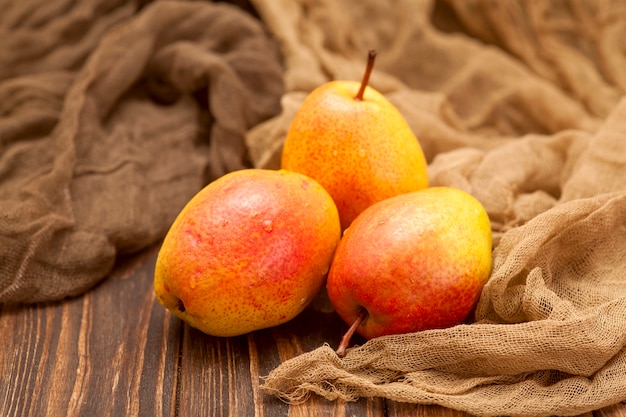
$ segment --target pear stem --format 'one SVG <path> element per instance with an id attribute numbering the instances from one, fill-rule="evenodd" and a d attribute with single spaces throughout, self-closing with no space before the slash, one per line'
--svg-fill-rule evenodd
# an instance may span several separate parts
<path id="1" fill-rule="evenodd" d="M 336 354 L 340 357 L 344 357 L 346 353 L 346 350 L 350 342 L 351 338 L 360 324 L 366 319 L 368 315 L 367 311 L 363 308 L 361 308 L 357 316 L 354 321 L 350 327 L 343 336 L 339 346 L 336 351 Z"/>
<path id="2" fill-rule="evenodd" d="M 364 73 L 360 87 L 354 99 L 359 101 L 363 100 L 364 92 L 368 84 L 371 73 L 374 66 L 376 55 L 376 51 L 372 49 L 368 52 L 368 56 L 366 68 Z"/>

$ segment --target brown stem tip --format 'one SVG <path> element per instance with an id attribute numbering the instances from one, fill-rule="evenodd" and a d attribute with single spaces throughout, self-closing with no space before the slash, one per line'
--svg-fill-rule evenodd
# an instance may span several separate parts
<path id="1" fill-rule="evenodd" d="M 363 308 L 361 308 L 357 316 L 354 321 L 350 327 L 343 336 L 339 346 L 337 350 L 336 349 L 336 354 L 340 357 L 344 357 L 351 338 L 360 324 L 366 319 L 368 315 L 367 311 Z"/>
<path id="2" fill-rule="evenodd" d="M 366 87 L 368 86 L 370 76 L 374 66 L 375 60 L 377 54 L 375 50 L 371 49 L 368 53 L 367 63 L 366 67 L 361 83 L 360 87 L 354 99 L 359 101 L 363 99 L 363 95 Z"/>

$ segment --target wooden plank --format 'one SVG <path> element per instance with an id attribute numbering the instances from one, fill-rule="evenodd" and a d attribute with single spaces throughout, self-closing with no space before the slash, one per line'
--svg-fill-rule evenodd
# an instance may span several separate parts
<path id="1" fill-rule="evenodd" d="M 272 333 L 278 349 L 279 358 L 260 375 L 266 375 L 283 361 L 287 360 L 305 352 L 313 350 L 328 342 L 332 346 L 337 346 L 347 327 L 335 313 L 326 313 L 313 309 L 307 309 L 303 314 L 291 322 L 273 329 Z M 290 406 L 289 417 L 340 416 L 353 416 L 376 417 L 385 415 L 384 400 L 380 398 L 363 398 L 355 402 L 329 401 L 313 394 L 306 403 Z"/>
<path id="2" fill-rule="evenodd" d="M 229 338 L 215 338 L 185 326 L 183 342 L 180 385 L 180 415 L 246 416 L 267 417 L 290 416 L 298 417 L 317 416 L 384 416 L 384 401 L 380 399 L 362 399 L 354 403 L 330 401 L 314 396 L 304 403 L 291 406 L 274 397 L 259 391 L 260 379 L 285 360 L 318 347 L 323 343 L 339 341 L 345 326 L 336 315 L 319 312 L 309 308 L 292 321 L 283 325 L 250 333 L 244 336 Z"/>
<path id="3" fill-rule="evenodd" d="M 472 415 L 468 413 L 456 410 L 446 408 L 434 405 L 422 405 L 398 402 L 394 401 L 387 401 L 387 417 L 404 417 L 408 416 L 415 417 L 428 417 L 432 416 L 443 417 L 471 417 Z"/>
<path id="4" fill-rule="evenodd" d="M 0 306 L 0 332 L 3 336 L 0 343 L 0 416 L 66 416 L 145 415 L 164 416 L 173 415 L 173 395 L 176 384 L 175 372 L 178 355 L 178 334 L 181 326 L 155 304 L 151 288 L 154 258 L 156 253 L 154 249 L 138 259 L 120 266 L 117 273 L 83 296 L 57 303 L 17 307 Z"/>
<path id="5" fill-rule="evenodd" d="M 121 262 L 113 276 L 85 295 L 57 303 L 20 307 L 0 306 L 0 402 L 0 416 L 82 416 L 86 415 L 213 416 L 301 417 L 316 416 L 362 416 L 373 417 L 436 416 L 460 417 L 468 414 L 440 407 L 405 404 L 374 398 L 364 398 L 355 403 L 333 402 L 314 396 L 303 404 L 290 406 L 259 391 L 259 380 L 284 360 L 316 348 L 326 341 L 335 347 L 346 327 L 336 315 L 309 308 L 299 317 L 284 325 L 234 338 L 213 338 L 184 325 L 154 301 L 152 285 L 156 249 L 152 248 L 138 257 Z M 583 417 L 626 417 L 626 404 L 618 404 L 587 414 Z"/>

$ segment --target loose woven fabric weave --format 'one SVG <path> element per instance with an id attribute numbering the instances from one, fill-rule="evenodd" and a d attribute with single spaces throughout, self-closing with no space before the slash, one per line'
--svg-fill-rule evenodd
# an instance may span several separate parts
<path id="1" fill-rule="evenodd" d="M 183 205 L 209 180 L 249 164 L 244 138 L 246 130 L 279 112 L 279 99 L 283 92 L 282 71 L 277 46 L 257 20 L 235 6 L 202 2 L 162 1 L 141 7 L 140 3 L 111 0 L 68 1 L 52 0 L 43 7 L 39 1 L 7 1 L 0 6 L 0 207 L 0 303 L 28 303 L 53 300 L 80 294 L 107 276 L 118 255 L 135 252 L 159 241 Z"/>
<path id="2" fill-rule="evenodd" d="M 618 1 L 566 1 L 558 2 L 462 0 L 396 2 L 393 8 L 376 1 L 309 2 L 280 9 L 272 0 L 254 0 L 256 7 L 281 44 L 286 63 L 283 113 L 249 132 L 247 139 L 257 167 L 278 167 L 282 142 L 290 121 L 305 95 L 317 85 L 330 79 L 360 79 L 367 49 L 375 48 L 380 53 L 371 82 L 401 110 L 419 139 L 428 158 L 431 184 L 458 187 L 478 197 L 490 215 L 495 239 L 494 267 L 471 323 L 445 329 L 377 338 L 353 349 L 341 360 L 328 344 L 284 362 L 268 375 L 261 388 L 289 402 L 305 401 L 312 393 L 331 399 L 352 400 L 366 396 L 379 396 L 398 401 L 440 405 L 484 416 L 579 415 L 626 399 L 626 54 L 626 4 Z"/>
<path id="3" fill-rule="evenodd" d="M 24 303 L 52 300 L 80 294 L 107 276 L 117 256 L 159 242 L 182 205 L 210 179 L 246 166 L 278 168 L 284 135 L 305 94 L 330 79 L 361 79 L 367 50 L 376 49 L 379 56 L 370 82 L 396 105 L 418 137 L 428 159 L 431 184 L 453 186 L 474 194 L 488 210 L 494 234 L 494 268 L 471 323 L 451 328 L 375 339 L 351 350 L 340 360 L 328 345 L 286 361 L 267 376 L 261 389 L 290 402 L 304 401 L 312 393 L 335 401 L 375 395 L 399 401 L 441 405 L 479 415 L 541 416 L 582 414 L 626 399 L 626 3 L 620 0 L 505 1 L 473 0 L 400 0 L 391 5 L 377 0 L 252 0 L 258 20 L 232 6 L 198 1 L 175 1 L 53 0 L 46 2 L 8 0 L 1 4 L 0 25 L 0 303 Z"/>

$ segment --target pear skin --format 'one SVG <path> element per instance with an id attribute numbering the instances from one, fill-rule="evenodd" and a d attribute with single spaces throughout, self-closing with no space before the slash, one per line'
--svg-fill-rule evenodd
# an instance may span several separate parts
<path id="1" fill-rule="evenodd" d="M 256 169 L 247 169 L 227 174 L 208 185 L 188 202 L 173 223 L 164 240 L 156 261 L 154 287 L 157 300 L 179 318 L 205 333 L 216 336 L 234 336 L 281 324 L 295 317 L 313 300 L 324 284 L 333 254 L 341 234 L 338 212 L 331 197 L 317 182 L 303 175 L 291 172 Z"/>
<path id="2" fill-rule="evenodd" d="M 328 295 L 336 311 L 347 324 L 357 323 L 353 329 L 367 339 L 384 335 L 406 333 L 453 326 L 464 322 L 473 311 L 483 288 L 490 275 L 492 263 L 492 236 L 489 218 L 481 204 L 469 194 L 450 187 L 432 187 L 427 189 L 401 195 L 376 203 L 359 215 L 345 232 L 337 248 L 327 282 Z"/>
<path id="3" fill-rule="evenodd" d="M 309 175 L 319 182 L 332 196 L 338 208 L 343 229 L 347 228 L 360 212 L 374 203 L 396 195 L 423 189 L 428 186 L 427 163 L 418 140 L 399 111 L 378 91 L 366 85 L 369 74 L 367 70 L 363 82 L 347 81 L 332 81 L 317 88 L 306 97 L 291 123 L 285 140 L 281 157 L 281 168 Z"/>

